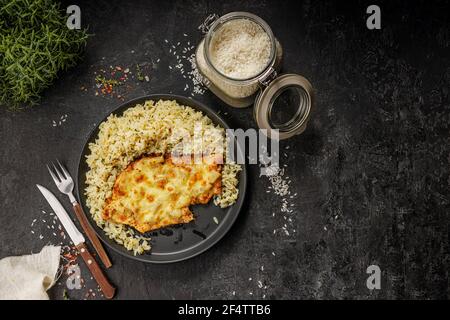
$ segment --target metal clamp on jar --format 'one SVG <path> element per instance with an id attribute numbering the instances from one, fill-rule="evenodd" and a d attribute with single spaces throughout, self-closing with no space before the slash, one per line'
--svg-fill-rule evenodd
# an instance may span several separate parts
<path id="1" fill-rule="evenodd" d="M 282 46 L 274 36 L 271 29 L 265 21 L 253 14 L 245 12 L 233 12 L 220 17 L 216 15 L 210 15 L 200 27 L 205 36 L 198 46 L 196 52 L 196 60 L 198 68 L 204 79 L 204 84 L 218 97 L 227 104 L 233 107 L 240 108 L 247 107 L 254 103 L 254 117 L 260 129 L 266 129 L 270 136 L 271 129 L 279 129 L 279 139 L 285 139 L 303 132 L 306 128 L 313 104 L 313 93 L 312 86 L 308 80 L 298 74 L 286 74 L 278 75 L 281 68 L 282 54 Z M 220 34 L 233 23 L 240 23 L 243 22 L 250 24 L 251 29 L 249 40 L 256 30 L 265 37 L 266 42 L 271 44 L 260 71 L 247 77 L 243 76 L 238 77 L 225 73 L 214 61 L 214 50 L 217 46 L 216 39 L 220 37 L 226 40 L 234 36 L 233 31 L 226 35 Z"/>

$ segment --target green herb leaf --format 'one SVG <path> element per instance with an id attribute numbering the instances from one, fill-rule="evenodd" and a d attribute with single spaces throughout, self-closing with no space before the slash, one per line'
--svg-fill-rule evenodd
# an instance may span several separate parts
<path id="1" fill-rule="evenodd" d="M 100 75 L 98 75 L 97 77 L 96 75 L 95 81 L 104 85 L 118 85 L 119 83 L 119 81 L 112 79 L 107 79 L 104 77 Z"/>
<path id="2" fill-rule="evenodd" d="M 136 65 L 137 79 L 140 81 L 144 81 L 144 77 L 140 68 L 139 64 Z"/>
<path id="3" fill-rule="evenodd" d="M 36 104 L 39 100 L 42 92 L 52 84 L 61 70 L 66 70 L 74 65 L 80 60 L 81 54 L 86 44 L 88 36 L 86 30 L 69 30 L 66 25 L 66 15 L 60 9 L 59 3 L 52 0 L 11 0 L 7 1 L 0 1 L 0 105 L 13 109 Z"/>
<path id="4" fill-rule="evenodd" d="M 70 300 L 70 298 L 69 297 L 66 289 L 64 289 L 63 294 L 63 299 L 66 300 Z"/>

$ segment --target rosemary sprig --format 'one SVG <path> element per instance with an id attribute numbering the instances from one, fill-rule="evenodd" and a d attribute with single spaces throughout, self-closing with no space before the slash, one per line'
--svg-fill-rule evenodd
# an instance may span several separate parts
<path id="1" fill-rule="evenodd" d="M 119 83 L 119 81 L 112 79 L 107 79 L 104 77 L 100 75 L 97 75 L 95 79 L 95 80 L 97 83 L 101 83 L 103 85 L 118 85 Z"/>
<path id="2" fill-rule="evenodd" d="M 52 0 L 0 0 L 0 105 L 15 109 L 25 106 L 35 104 L 39 101 L 42 91 L 51 85 L 56 78 L 59 71 L 67 69 L 75 65 L 80 58 L 88 37 L 86 30 L 71 30 L 67 28 L 66 23 L 67 18 L 60 9 L 59 3 Z"/>
<path id="3" fill-rule="evenodd" d="M 144 81 L 144 77 L 143 75 L 139 64 L 136 65 L 137 79 L 140 81 Z"/>

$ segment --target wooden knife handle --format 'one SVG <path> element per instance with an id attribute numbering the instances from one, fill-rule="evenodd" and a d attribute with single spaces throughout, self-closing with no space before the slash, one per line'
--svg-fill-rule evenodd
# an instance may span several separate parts
<path id="1" fill-rule="evenodd" d="M 79 203 L 75 202 L 73 205 L 74 210 L 78 220 L 87 236 L 91 242 L 100 259 L 106 268 L 111 268 L 112 264 L 105 250 L 93 229 L 90 225 L 85 214 L 82 209 Z"/>
<path id="2" fill-rule="evenodd" d="M 93 276 L 96 281 L 100 287 L 105 297 L 109 299 L 113 299 L 116 290 L 110 283 L 96 261 L 90 253 L 84 243 L 81 243 L 76 246 L 80 253 L 83 259 Z"/>

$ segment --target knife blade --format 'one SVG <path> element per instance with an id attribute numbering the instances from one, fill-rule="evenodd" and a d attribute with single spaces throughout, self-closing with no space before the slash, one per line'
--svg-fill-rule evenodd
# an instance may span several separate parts
<path id="1" fill-rule="evenodd" d="M 37 187 L 43 195 L 61 222 L 68 234 L 72 241 L 76 245 L 85 242 L 85 238 L 79 231 L 76 227 L 68 214 L 57 198 L 47 189 L 37 183 Z"/>

